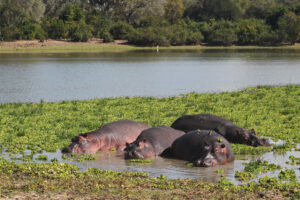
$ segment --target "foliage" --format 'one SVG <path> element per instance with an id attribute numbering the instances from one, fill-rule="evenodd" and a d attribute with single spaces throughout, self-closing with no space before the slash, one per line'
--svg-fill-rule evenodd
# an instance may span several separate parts
<path id="1" fill-rule="evenodd" d="M 167 0 L 167 3 L 165 7 L 164 6 L 165 13 L 165 17 L 172 23 L 174 23 L 180 19 L 183 15 L 184 10 L 184 6 L 182 2 L 182 0 Z"/>
<path id="2" fill-rule="evenodd" d="M 206 40 L 209 44 L 216 45 L 222 45 L 226 46 L 233 45 L 238 39 L 237 35 L 235 31 L 235 23 L 234 25 L 231 21 L 223 20 L 223 19 L 219 21 L 211 21 L 208 33 Z"/>

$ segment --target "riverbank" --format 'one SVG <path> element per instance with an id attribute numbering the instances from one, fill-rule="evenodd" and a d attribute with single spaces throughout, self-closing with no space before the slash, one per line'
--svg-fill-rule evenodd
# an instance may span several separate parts
<path id="1" fill-rule="evenodd" d="M 0 42 L 0 53 L 67 53 L 94 52 L 122 52 L 127 51 L 150 50 L 157 51 L 157 47 L 141 47 L 137 46 L 129 45 L 123 40 L 117 40 L 111 43 L 102 43 L 102 40 L 97 39 L 93 39 L 88 42 L 74 42 L 66 41 L 46 40 L 43 42 L 39 42 L 38 40 L 26 41 L 26 40 L 10 42 Z M 159 50 L 190 50 L 223 49 L 232 49 L 236 50 L 243 49 L 300 49 L 300 44 L 298 43 L 294 45 L 274 46 L 230 46 L 226 47 L 222 46 L 205 46 L 201 45 L 189 46 L 179 46 L 159 47 Z"/>
<path id="2" fill-rule="evenodd" d="M 300 84 L 281 87 L 262 87 L 250 88 L 236 92 L 226 92 L 215 94 L 202 94 L 192 93 L 175 97 L 158 98 L 148 97 L 128 97 L 99 99 L 80 101 L 66 101 L 54 103 L 16 103 L 0 104 L 0 142 L 2 151 L 10 152 L 10 156 L 16 163 L 0 158 L 0 198 L 13 199 L 39 199 L 43 198 L 62 199 L 141 199 L 195 199 L 258 199 L 262 198 L 273 199 L 299 199 L 300 195 L 299 185 L 294 170 L 279 169 L 280 173 L 275 177 L 264 176 L 256 182 L 251 181 L 243 185 L 235 185 L 223 178 L 216 184 L 208 183 L 202 180 L 179 179 L 175 180 L 167 180 L 164 175 L 153 178 L 149 178 L 147 174 L 142 172 L 116 172 L 91 168 L 83 172 L 73 165 L 57 163 L 57 159 L 52 159 L 50 163 L 37 163 L 33 156 L 44 151 L 54 152 L 68 145 L 73 137 L 81 133 L 96 129 L 101 125 L 115 120 L 128 119 L 144 122 L 153 126 L 164 125 L 169 125 L 177 118 L 185 114 L 210 113 L 225 117 L 239 125 L 248 129 L 254 128 L 260 137 L 271 137 L 274 141 L 281 140 L 286 144 L 274 146 L 270 148 L 262 147 L 257 148 L 244 145 L 231 144 L 236 155 L 260 155 L 267 151 L 282 153 L 292 150 L 298 151 L 297 146 L 300 142 L 299 128 L 300 114 Z M 256 173 L 247 171 L 236 174 L 237 178 L 248 179 L 249 174 L 261 173 L 266 174 L 272 167 L 271 162 L 250 166 Z M 294 164 L 290 163 L 294 169 L 300 168 L 297 159 Z M 216 172 L 222 177 L 222 169 Z M 26 162 L 21 165 L 20 161 Z M 21 156 L 16 156 L 17 152 Z"/>

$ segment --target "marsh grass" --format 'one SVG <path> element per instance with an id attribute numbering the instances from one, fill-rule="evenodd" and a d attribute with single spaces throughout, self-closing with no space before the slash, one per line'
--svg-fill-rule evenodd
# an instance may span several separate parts
<path id="1" fill-rule="evenodd" d="M 257 148 L 244 145 L 232 144 L 235 154 L 259 154 L 269 151 L 277 152 L 276 148 L 287 150 L 295 147 L 300 141 L 300 85 L 293 86 L 248 88 L 243 91 L 206 94 L 193 93 L 181 95 L 177 97 L 158 98 L 148 97 L 129 97 L 98 99 L 82 101 L 65 101 L 54 103 L 18 103 L 0 104 L 0 140 L 1 148 L 10 153 L 12 158 L 18 153 L 24 156 L 16 159 L 32 160 L 34 154 L 44 151 L 54 152 L 68 145 L 73 137 L 85 132 L 93 130 L 106 123 L 122 119 L 129 119 L 149 124 L 153 126 L 164 125 L 170 125 L 179 117 L 185 114 L 210 113 L 224 117 L 243 127 L 249 129 L 254 128 L 260 136 L 270 137 L 275 141 L 279 139 L 286 141 L 284 148 L 275 147 L 261 147 Z M 156 178 L 149 178 L 148 174 L 140 172 L 123 173 L 91 168 L 81 173 L 77 166 L 59 163 L 55 160 L 51 160 L 52 163 L 16 163 L 0 158 L 0 185 L 1 197 L 13 198 L 15 193 L 19 195 L 23 193 L 27 195 L 35 191 L 41 199 L 43 194 L 54 196 L 62 192 L 70 194 L 72 198 L 90 199 L 100 197 L 106 199 L 118 199 L 122 198 L 135 199 L 162 199 L 193 199 L 201 197 L 207 199 L 255 199 L 263 197 L 271 199 L 281 198 L 300 199 L 299 185 L 295 179 L 295 173 L 290 170 L 281 170 L 279 177 L 264 177 L 259 179 L 258 183 L 252 182 L 237 186 L 223 177 L 217 185 L 198 180 L 185 179 L 181 180 L 168 180 L 162 175 Z M 246 179 L 249 174 L 262 173 L 277 167 L 262 161 L 239 175 Z M 61 158 L 71 160 L 76 159 L 76 155 L 72 154 Z M 27 149 L 32 150 L 30 155 L 24 154 Z"/>
<path id="2" fill-rule="evenodd" d="M 110 122 L 122 119 L 129 119 L 145 123 L 152 126 L 165 125 L 170 125 L 180 116 L 187 114 L 210 113 L 224 117 L 232 121 L 238 125 L 249 129 L 253 128 L 257 131 L 259 136 L 263 136 L 270 137 L 275 140 L 280 139 L 286 141 L 291 141 L 285 144 L 288 149 L 296 146 L 294 145 L 300 142 L 300 86 L 295 86 L 273 87 L 264 87 L 250 88 L 236 92 L 232 92 L 201 94 L 193 93 L 181 95 L 177 97 L 156 98 L 150 97 L 131 97 L 111 98 L 77 101 L 64 101 L 56 103 L 16 103 L 0 104 L 0 144 L 6 148 L 8 152 L 15 154 L 22 153 L 27 149 L 35 153 L 43 151 L 54 152 L 65 147 L 71 142 L 71 138 L 85 132 L 97 129 L 102 125 Z M 272 150 L 271 148 L 262 147 L 256 148 L 245 145 L 232 144 L 235 154 L 259 154 Z"/>

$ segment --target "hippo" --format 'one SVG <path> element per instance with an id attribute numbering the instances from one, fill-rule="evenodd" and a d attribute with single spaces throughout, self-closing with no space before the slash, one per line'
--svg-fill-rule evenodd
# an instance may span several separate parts
<path id="1" fill-rule="evenodd" d="M 260 146 L 270 146 L 269 142 L 265 139 L 258 138 L 256 133 L 253 129 L 249 131 L 243 128 L 236 125 L 232 122 L 224 118 L 215 115 L 209 114 L 197 114 L 195 115 L 185 115 L 177 119 L 171 126 L 176 129 L 185 131 L 186 132 L 193 130 L 202 129 L 209 130 L 213 130 L 225 137 L 229 142 L 250 145 L 255 147 Z"/>
<path id="2" fill-rule="evenodd" d="M 97 130 L 85 133 L 78 136 L 72 139 L 72 143 L 67 147 L 62 150 L 63 153 L 74 153 L 78 154 L 85 153 L 94 153 L 98 151 L 115 149 L 118 150 L 124 150 L 126 142 L 133 142 L 143 130 L 150 128 L 150 126 L 142 123 L 129 120 L 121 120 L 106 124 L 101 127 Z"/>
<path id="3" fill-rule="evenodd" d="M 134 142 L 130 143 L 126 143 L 126 148 L 124 149 L 125 153 L 125 159 L 139 159 L 152 158 L 156 156 L 163 156 L 165 150 L 169 148 L 175 139 L 176 139 L 184 134 L 185 134 L 185 132 L 177 130 L 167 126 L 160 126 L 156 127 L 150 128 L 141 132 L 141 133 Z"/>
<path id="4" fill-rule="evenodd" d="M 193 130 L 183 135 L 175 140 L 171 146 L 170 151 L 172 157 L 178 159 L 185 160 L 191 163 L 195 166 L 200 167 L 210 167 L 218 165 L 224 165 L 234 160 L 234 156 L 233 151 L 228 141 L 224 137 L 212 130 Z"/>

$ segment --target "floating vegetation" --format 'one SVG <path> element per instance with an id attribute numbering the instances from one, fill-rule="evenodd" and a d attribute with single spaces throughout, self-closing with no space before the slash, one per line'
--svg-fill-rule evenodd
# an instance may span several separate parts
<path id="1" fill-rule="evenodd" d="M 128 161 L 132 163 L 152 163 L 153 162 L 152 159 L 129 159 Z"/>
<path id="2" fill-rule="evenodd" d="M 286 169 L 288 170 L 284 170 L 280 171 L 279 176 L 278 174 L 279 179 L 289 181 L 294 181 L 296 182 L 297 180 L 295 172 L 293 169 Z"/>
<path id="3" fill-rule="evenodd" d="M 88 161 L 97 160 L 97 157 L 91 154 L 84 154 L 80 156 L 77 161 L 79 162 Z"/>
<path id="4" fill-rule="evenodd" d="M 35 159 L 35 160 L 46 161 L 48 160 L 48 156 L 46 155 L 38 155 Z"/>
<path id="5" fill-rule="evenodd" d="M 289 160 L 291 161 L 287 161 L 286 164 L 294 165 L 297 164 L 295 165 L 300 165 L 300 158 L 296 158 L 295 156 L 291 155 L 290 157 L 289 155 Z"/>
<path id="6" fill-rule="evenodd" d="M 245 167 L 243 172 L 239 171 L 236 171 L 235 176 L 235 178 L 241 181 L 245 181 L 253 179 L 257 174 L 266 173 L 267 171 L 271 171 L 278 170 L 282 168 L 280 165 L 271 164 L 270 165 L 268 161 L 264 161 L 260 159 L 256 159 L 258 160 L 251 160 L 249 163 L 245 164 Z"/>

